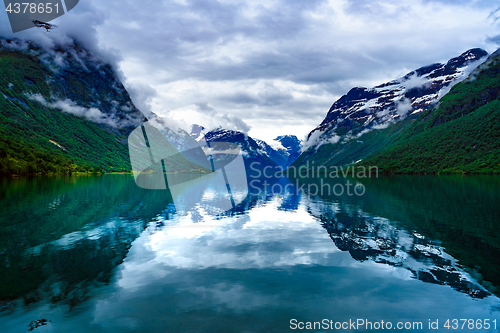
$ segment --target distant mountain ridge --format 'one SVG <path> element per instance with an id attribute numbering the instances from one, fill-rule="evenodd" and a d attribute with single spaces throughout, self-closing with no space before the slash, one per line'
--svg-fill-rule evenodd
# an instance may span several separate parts
<path id="1" fill-rule="evenodd" d="M 281 147 L 274 147 L 274 149 L 278 151 L 286 160 L 286 164 L 283 166 L 287 167 L 295 161 L 300 155 L 300 151 L 302 147 L 302 140 L 300 140 L 294 135 L 283 135 L 275 138 L 274 141 L 279 142 Z"/>
<path id="2" fill-rule="evenodd" d="M 275 140 L 277 145 L 272 146 L 263 140 L 253 138 L 246 134 L 240 131 L 224 129 L 220 127 L 205 133 L 205 127 L 196 124 L 192 126 L 190 136 L 196 140 L 204 139 L 208 142 L 214 142 L 219 141 L 237 143 L 240 147 L 247 166 L 254 162 L 259 162 L 263 167 L 270 166 L 275 167 L 279 166 L 285 169 L 290 163 L 290 155 L 300 150 L 301 142 L 295 135 L 288 135 L 278 136 Z"/>
<path id="3" fill-rule="evenodd" d="M 239 145 L 241 150 L 247 171 L 248 173 L 252 168 L 257 169 L 261 169 L 269 166 L 273 168 L 278 167 L 278 164 L 270 157 L 279 158 L 275 154 L 276 152 L 268 145 L 263 141 L 254 139 L 246 134 L 242 132 L 234 130 L 229 130 L 221 128 L 218 128 L 205 134 L 204 138 L 208 143 L 213 142 L 231 142 Z"/>

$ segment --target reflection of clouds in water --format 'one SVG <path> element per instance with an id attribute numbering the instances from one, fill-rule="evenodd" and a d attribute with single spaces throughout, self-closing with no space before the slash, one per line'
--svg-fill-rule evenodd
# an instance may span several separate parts
<path id="1" fill-rule="evenodd" d="M 224 283 L 219 283 L 209 288 L 205 286 L 198 286 L 191 289 L 185 290 L 198 294 L 200 299 L 203 300 L 210 299 L 215 303 L 222 304 L 227 307 L 233 309 L 237 312 L 242 312 L 256 308 L 260 308 L 277 302 L 279 298 L 277 295 L 266 295 L 261 293 L 257 293 L 253 290 L 247 288 L 243 285 L 235 283 L 231 283 L 223 282 Z"/>
<path id="2" fill-rule="evenodd" d="M 97 331 L 194 332 L 247 332 L 289 331 L 288 323 L 291 318 L 302 318 L 306 320 L 365 318 L 369 320 L 420 320 L 425 322 L 430 318 L 492 318 L 490 310 L 499 304 L 495 296 L 477 301 L 451 288 L 416 280 L 408 269 L 380 263 L 371 260 L 357 261 L 346 251 L 339 251 L 315 214 L 329 218 L 346 212 L 374 222 L 366 227 L 378 226 L 378 235 L 385 237 L 397 235 L 400 246 L 409 247 L 416 242 L 407 231 L 394 228 L 388 219 L 365 216 L 360 206 L 311 201 L 303 196 L 296 211 L 283 210 L 283 205 L 289 198 L 260 199 L 243 215 L 214 218 L 201 209 L 196 212 L 204 222 L 195 223 L 191 215 L 175 215 L 169 220 L 159 216 L 155 219 L 164 225 L 159 231 L 154 223 L 132 243 L 129 253 L 109 285 L 99 290 L 99 297 L 90 300 L 69 320 L 58 310 L 41 309 L 30 316 L 50 318 L 61 332 Z M 376 246 L 368 236 L 366 246 Z"/>
<path id="3" fill-rule="evenodd" d="M 340 261 L 332 262 L 331 255 L 339 251 L 332 244 L 330 239 L 315 219 L 302 208 L 295 212 L 278 211 L 281 200 L 277 200 L 255 208 L 247 214 L 217 219 L 205 216 L 204 223 L 196 223 L 188 216 L 175 217 L 174 225 L 168 226 L 150 236 L 145 234 L 136 241 L 123 265 L 122 274 L 119 284 L 122 288 L 134 287 L 147 283 L 140 272 L 159 270 L 163 271 L 172 268 L 192 269 L 223 268 L 240 269 L 320 264 L 341 265 Z M 147 251 L 147 262 L 140 260 Z"/>
<path id="4" fill-rule="evenodd" d="M 123 265 L 117 282 L 120 287 L 119 292 L 96 303 L 94 323 L 112 329 L 123 328 L 123 318 L 150 331 L 160 332 L 167 326 L 174 331 L 232 331 L 264 332 L 272 325 L 277 332 L 289 330 L 288 322 L 292 318 L 345 320 L 362 317 L 371 320 L 426 320 L 430 318 L 446 318 L 452 316 L 468 316 L 472 318 L 490 316 L 489 311 L 499 300 L 493 297 L 481 300 L 480 306 L 470 298 L 452 289 L 415 280 L 407 269 L 369 261 L 361 262 L 354 260 L 349 253 L 338 251 L 318 221 L 305 210 L 311 208 L 311 203 L 303 201 L 297 212 L 278 211 L 282 201 L 274 200 L 250 211 L 245 215 L 229 217 L 204 223 L 192 223 L 188 217 L 176 217 L 171 225 L 151 235 L 145 234 L 137 239 Z M 334 212 L 339 209 L 325 206 L 313 208 L 319 212 L 324 208 Z"/>

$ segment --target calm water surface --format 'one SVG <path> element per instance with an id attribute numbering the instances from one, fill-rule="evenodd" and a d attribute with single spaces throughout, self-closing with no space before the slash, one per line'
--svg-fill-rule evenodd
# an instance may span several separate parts
<path id="1" fill-rule="evenodd" d="M 447 319 L 497 320 L 497 328 L 488 331 L 500 331 L 500 176 L 402 176 L 362 180 L 367 192 L 362 196 L 321 196 L 288 186 L 289 192 L 278 194 L 254 190 L 236 209 L 218 217 L 207 215 L 203 207 L 186 214 L 179 214 L 167 192 L 140 190 L 130 176 L 107 176 L 0 179 L 0 326 L 2 332 L 116 332 L 293 332 L 289 321 L 305 322 L 362 320 L 373 322 L 423 322 L 423 331 L 429 331 L 428 322 L 439 320 L 440 331 L 458 331 L 442 327 Z"/>

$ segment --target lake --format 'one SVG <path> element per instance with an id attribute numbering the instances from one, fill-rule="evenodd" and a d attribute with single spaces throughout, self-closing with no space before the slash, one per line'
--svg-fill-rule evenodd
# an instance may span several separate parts
<path id="1" fill-rule="evenodd" d="M 394 176 L 357 180 L 364 188 L 363 195 L 327 194 L 312 190 L 311 184 L 325 185 L 318 179 L 298 180 L 280 179 L 273 182 L 286 190 L 278 192 L 256 186 L 236 208 L 219 215 L 212 215 L 203 207 L 181 213 L 168 191 L 141 190 L 130 175 L 104 175 L 19 178 L 0 178 L 0 323 L 2 332 L 203 332 L 231 332 L 356 331 L 367 332 L 401 328 L 407 331 L 466 331 L 500 331 L 500 176 Z M 329 180 L 332 185 L 345 180 Z"/>

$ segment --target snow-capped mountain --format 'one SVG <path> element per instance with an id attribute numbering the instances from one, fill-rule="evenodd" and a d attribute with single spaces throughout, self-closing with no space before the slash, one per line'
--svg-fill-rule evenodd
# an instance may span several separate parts
<path id="1" fill-rule="evenodd" d="M 272 141 L 271 145 L 262 140 L 254 139 L 264 153 L 272 160 L 276 163 L 283 168 L 287 168 L 300 154 L 299 152 L 301 147 L 301 142 L 296 136 L 292 135 L 286 135 L 282 136 L 279 136 Z"/>
<path id="2" fill-rule="evenodd" d="M 271 146 L 263 140 L 255 139 L 243 133 L 238 131 L 219 128 L 205 133 L 204 127 L 197 125 L 193 125 L 190 136 L 198 141 L 203 139 L 209 142 L 216 142 L 218 141 L 235 143 L 239 145 L 247 166 L 254 162 L 260 162 L 259 166 L 255 165 L 255 168 L 263 168 L 267 166 L 287 168 L 295 159 L 301 147 L 301 142 L 295 135 L 286 135 L 277 137 Z"/>
<path id="3" fill-rule="evenodd" d="M 300 155 L 300 151 L 302 147 L 302 140 L 300 140 L 294 135 L 283 135 L 275 138 L 274 141 L 277 143 L 273 147 L 276 151 L 286 158 L 286 167 L 293 163 Z"/>
<path id="4" fill-rule="evenodd" d="M 266 151 L 271 147 L 261 140 L 256 140 L 252 138 L 245 133 L 233 130 L 228 130 L 219 128 L 209 132 L 204 135 L 205 140 L 209 143 L 212 142 L 231 142 L 239 145 L 248 173 L 251 168 L 260 170 L 267 166 L 270 166 L 274 168 L 279 165 L 271 159 L 270 155 L 275 155 L 270 151 Z M 257 163 L 252 166 L 252 163 Z M 194 133 L 196 132 L 193 128 Z"/>
<path id="5" fill-rule="evenodd" d="M 485 60 L 488 53 L 482 49 L 476 48 L 468 51 L 444 64 L 437 63 L 414 70 L 403 77 L 372 88 L 357 87 L 352 89 L 333 104 L 323 122 L 308 135 L 308 140 L 303 146 L 308 149 L 317 149 L 324 144 L 342 142 L 357 138 L 371 130 L 385 128 L 391 124 L 403 119 L 407 116 L 417 114 L 428 109 L 437 103 L 439 99 L 449 91 L 453 85 L 466 78 L 472 70 Z"/>
<path id="6" fill-rule="evenodd" d="M 288 157 L 286 149 L 279 147 L 273 147 L 268 144 L 264 141 L 263 140 L 255 139 L 255 141 L 259 146 L 262 152 L 268 157 L 280 166 L 284 167 L 284 169 L 287 165 Z"/>

